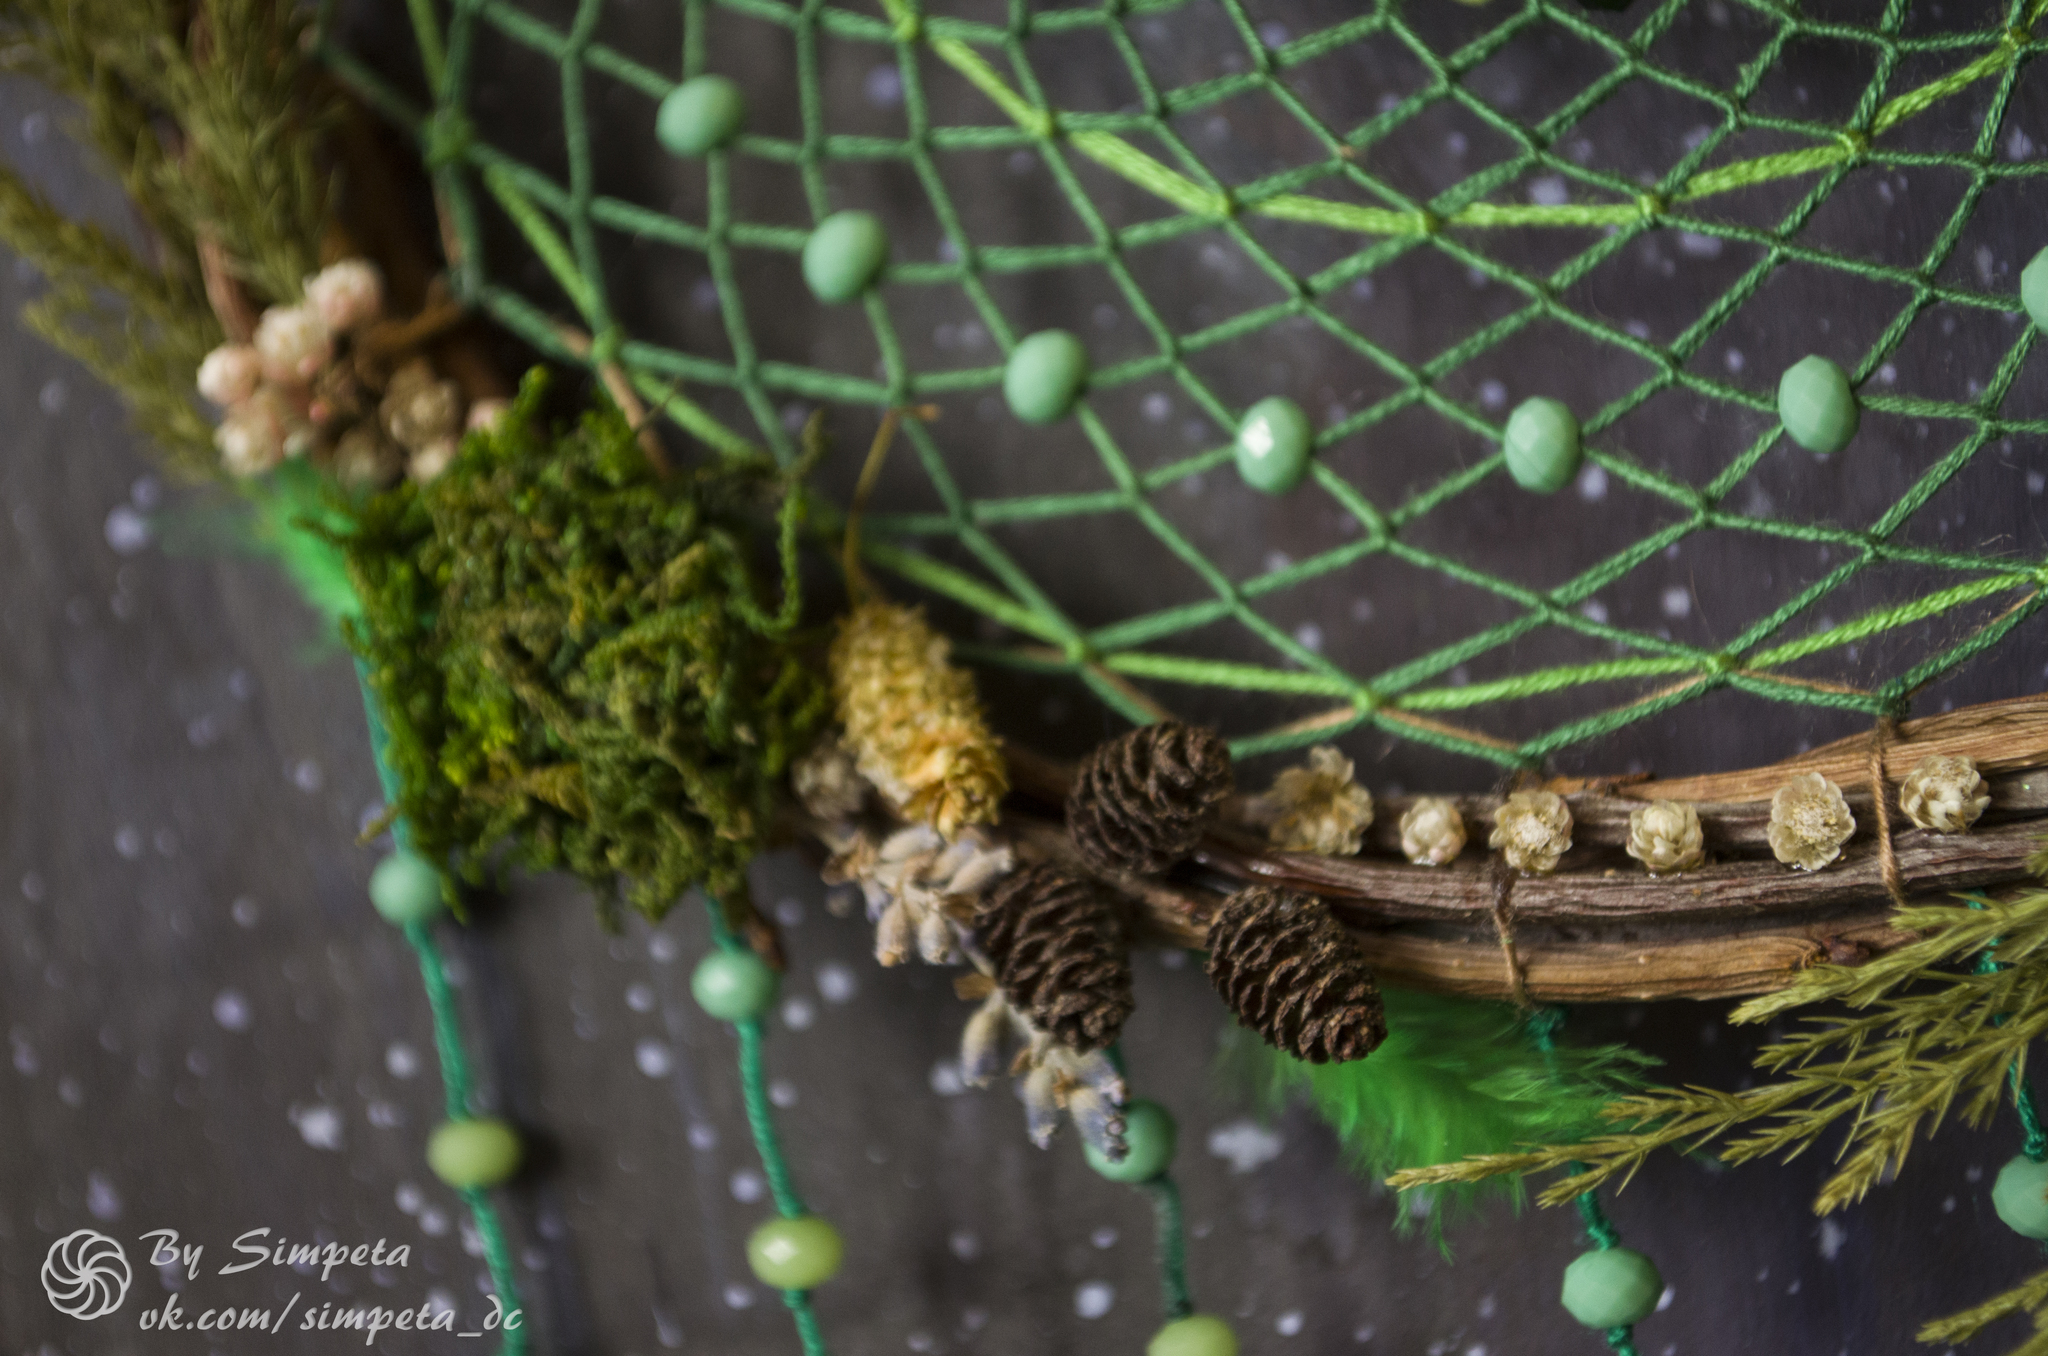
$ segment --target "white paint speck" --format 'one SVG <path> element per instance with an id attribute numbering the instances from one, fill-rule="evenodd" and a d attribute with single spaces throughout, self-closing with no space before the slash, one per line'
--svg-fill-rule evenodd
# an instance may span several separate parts
<path id="1" fill-rule="evenodd" d="M 1535 180 L 1529 185 L 1528 195 L 1532 203 L 1543 206 L 1562 206 L 1568 201 L 1569 191 L 1566 182 L 1560 175 L 1546 175 Z"/>
<path id="2" fill-rule="evenodd" d="M 727 1306 L 735 1310 L 744 1310 L 750 1308 L 756 1300 L 752 1288 L 740 1283 L 730 1283 L 723 1288 L 722 1297 Z"/>
<path id="3" fill-rule="evenodd" d="M 792 996 L 784 1001 L 781 1007 L 781 1016 L 783 1024 L 792 1031 L 805 1031 L 815 1024 L 817 1013 L 816 1005 L 803 996 Z"/>
<path id="4" fill-rule="evenodd" d="M 636 1066 L 645 1075 L 651 1078 L 662 1078 L 670 1074 L 674 1068 L 673 1053 L 664 1042 L 651 1038 L 644 1038 L 636 1044 L 634 1057 Z"/>
<path id="5" fill-rule="evenodd" d="M 718 1141 L 716 1129 L 708 1123 L 699 1121 L 691 1124 L 686 1133 L 687 1141 L 693 1149 L 702 1152 L 708 1152 L 716 1148 Z"/>
<path id="6" fill-rule="evenodd" d="M 1692 593 L 1689 588 L 1682 586 L 1673 586 L 1666 589 L 1661 596 L 1661 608 L 1665 615 L 1674 619 L 1681 619 L 1689 615 L 1692 609 Z"/>
<path id="7" fill-rule="evenodd" d="M 851 967 L 841 962 L 834 961 L 822 964 L 818 967 L 816 975 L 816 986 L 821 997 L 828 1003 L 837 1005 L 849 1002 L 857 995 L 859 986 L 856 974 Z"/>
<path id="8" fill-rule="evenodd" d="M 307 1107 L 295 1105 L 288 1110 L 288 1117 L 306 1143 L 313 1148 L 339 1152 L 343 1146 L 344 1118 L 335 1107 L 323 1103 Z"/>
<path id="9" fill-rule="evenodd" d="M 1507 389 L 1501 381 L 1494 379 L 1489 379 L 1481 383 L 1479 390 L 1479 397 L 1482 407 L 1489 410 L 1497 410 L 1505 407 L 1507 399 Z"/>
<path id="10" fill-rule="evenodd" d="M 806 915 L 805 905 L 798 899 L 786 897 L 777 902 L 775 909 L 775 917 L 778 924 L 786 928 L 795 928 L 802 924 Z"/>
<path id="11" fill-rule="evenodd" d="M 1093 1230 L 1090 1236 L 1090 1242 L 1097 1249 L 1105 1250 L 1114 1246 L 1119 1237 L 1118 1231 L 1112 1226 L 1104 1225 Z"/>
<path id="12" fill-rule="evenodd" d="M 1163 422 L 1172 415 L 1172 399 L 1163 392 L 1154 392 L 1145 396 L 1141 404 L 1141 414 L 1150 422 Z"/>
<path id="13" fill-rule="evenodd" d="M 976 1233 L 966 1229 L 956 1229 L 950 1234 L 948 1242 L 949 1249 L 957 1259 L 964 1262 L 975 1260 L 981 1254 L 981 1243 Z"/>
<path id="14" fill-rule="evenodd" d="M 1211 1155 L 1228 1161 L 1233 1172 L 1239 1174 L 1249 1173 L 1278 1157 L 1284 1146 L 1282 1136 L 1250 1119 L 1240 1119 L 1212 1129 L 1207 1137 L 1207 1149 Z"/>
<path id="15" fill-rule="evenodd" d="M 402 1212 L 409 1216 L 416 1215 L 425 1207 L 426 1199 L 421 1189 L 415 1183 L 405 1182 L 399 1185 L 394 1194 L 394 1202 Z"/>
<path id="16" fill-rule="evenodd" d="M 1090 1281 L 1076 1288 L 1074 1301 L 1076 1315 L 1084 1319 L 1095 1319 L 1105 1316 L 1113 1306 L 1115 1298 L 1115 1287 L 1106 1281 Z"/>
<path id="17" fill-rule="evenodd" d="M 125 825 L 117 829 L 114 839 L 114 848 L 123 859 L 134 860 L 141 856 L 145 847 L 144 837 L 140 830 L 132 826 Z"/>
<path id="18" fill-rule="evenodd" d="M 1275 1320 L 1274 1329 L 1277 1334 L 1286 1337 L 1291 1337 L 1299 1334 L 1304 1326 L 1304 1316 L 1301 1310 L 1289 1310 L 1280 1314 Z"/>
<path id="19" fill-rule="evenodd" d="M 1597 502 L 1605 498 L 1609 487 L 1609 477 L 1605 469 L 1597 464 L 1587 464 L 1581 471 L 1577 479 L 1576 486 L 1578 494 L 1584 499 L 1590 502 Z"/>
<path id="20" fill-rule="evenodd" d="M 105 1174 L 96 1171 L 89 1174 L 87 1182 L 86 1201 L 88 1211 L 95 1219 L 106 1222 L 118 1219 L 122 1212 L 123 1204 L 120 1194 L 110 1179 Z"/>
<path id="21" fill-rule="evenodd" d="M 1666 1311 L 1675 1300 L 1675 1286 L 1668 1283 L 1660 1294 L 1659 1299 L 1655 1307 L 1658 1312 Z"/>
<path id="22" fill-rule="evenodd" d="M 652 986 L 644 982 L 637 982 L 628 986 L 625 995 L 625 1000 L 630 1010 L 639 1013 L 648 1013 L 653 1011 L 656 1005 L 656 997 Z"/>
<path id="23" fill-rule="evenodd" d="M 769 1084 L 768 1091 L 769 1099 L 774 1106 L 781 1109 L 787 1109 L 796 1106 L 799 1100 L 799 1091 L 794 1083 L 785 1079 L 775 1079 Z"/>
<path id="24" fill-rule="evenodd" d="M 1294 638 L 1299 645 L 1313 653 L 1320 653 L 1324 643 L 1324 634 L 1320 626 L 1313 622 L 1304 622 L 1294 630 Z"/>
<path id="25" fill-rule="evenodd" d="M 763 1198 L 766 1187 L 765 1181 L 759 1172 L 750 1168 L 742 1168 L 733 1173 L 729 1182 L 729 1189 L 735 1200 L 748 1205 Z"/>
<path id="26" fill-rule="evenodd" d="M 864 95 L 871 104 L 877 107 L 888 108 L 900 105 L 903 100 L 903 85 L 900 70 L 894 64 L 882 64 L 874 67 L 868 72 L 863 82 Z"/>
<path id="27" fill-rule="evenodd" d="M 679 947 L 675 938 L 666 932 L 656 932 L 650 936 L 648 943 L 648 952 L 651 959 L 660 964 L 672 963 L 679 954 Z"/>
<path id="28" fill-rule="evenodd" d="M 61 413 L 68 403 L 68 389 L 62 379 L 52 378 L 41 387 L 38 397 L 38 404 L 45 414 L 53 417 Z"/>
<path id="29" fill-rule="evenodd" d="M 320 790 L 324 783 L 324 774 L 319 764 L 311 759 L 304 759 L 295 764 L 291 773 L 291 778 L 295 786 L 303 792 L 311 794 Z"/>
<path id="30" fill-rule="evenodd" d="M 225 1030 L 238 1033 L 247 1031 L 253 1025 L 253 1013 L 247 998 L 237 990 L 230 988 L 222 990 L 215 998 L 212 1007 L 213 1018 Z"/>
<path id="31" fill-rule="evenodd" d="M 253 928 L 260 917 L 260 909 L 254 900 L 244 897 L 235 899 L 230 908 L 231 917 L 239 925 L 245 928 Z"/>
<path id="32" fill-rule="evenodd" d="M 1376 1325 L 1366 1324 L 1360 1326 L 1354 1330 L 1353 1339 L 1355 1343 L 1363 1344 L 1371 1342 L 1376 1335 Z"/>
<path id="33" fill-rule="evenodd" d="M 1731 347 L 1725 352 L 1723 362 L 1730 374 L 1738 374 L 1743 371 L 1747 361 L 1741 350 Z"/>
<path id="34" fill-rule="evenodd" d="M 107 514 L 103 530 L 108 546 L 119 555 L 128 556 L 140 552 L 150 544 L 153 533 L 148 519 L 128 504 L 118 504 Z"/>

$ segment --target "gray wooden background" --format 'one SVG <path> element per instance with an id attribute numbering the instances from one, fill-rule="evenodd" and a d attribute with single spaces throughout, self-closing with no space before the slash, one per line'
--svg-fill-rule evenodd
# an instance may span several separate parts
<path id="1" fill-rule="evenodd" d="M 107 393 L 17 328 L 0 330 L 0 898 L 0 1353 L 343 1351 L 360 1336 L 143 1333 L 138 1316 L 179 1290 L 182 1304 L 452 1303 L 468 1327 L 484 1312 L 482 1265 L 455 1198 L 425 1171 L 420 1147 L 441 1103 L 426 1009 L 409 953 L 363 897 L 374 851 L 355 842 L 378 803 L 350 666 L 265 563 L 166 548 L 155 527 L 204 505 L 160 481 Z M 1134 1353 L 1159 1322 L 1145 1200 L 1090 1173 L 1072 1140 L 1032 1149 L 1009 1091 L 961 1091 L 951 1062 L 965 1011 L 940 971 L 876 969 L 863 922 L 833 916 L 800 859 L 764 859 L 754 885 L 784 927 L 793 962 L 768 1051 L 782 1126 L 807 1197 L 847 1235 L 849 1263 L 816 1304 L 835 1353 Z M 768 1209 L 738 1104 L 730 1035 L 693 1009 L 685 981 L 706 936 L 694 909 L 608 937 L 569 882 L 527 879 L 447 938 L 489 1100 L 538 1145 L 536 1168 L 503 1195 L 536 1348 L 571 1353 L 793 1352 L 788 1317 L 745 1273 L 740 1243 Z M 1514 1356 L 1601 1350 L 1557 1305 L 1558 1273 L 1583 1244 L 1570 1212 L 1495 1210 L 1453 1231 L 1454 1257 L 1395 1231 L 1392 1198 L 1346 1173 L 1330 1135 L 1302 1114 L 1261 1127 L 1216 1086 L 1209 1067 L 1224 1020 L 1197 968 L 1176 955 L 1144 954 L 1126 1048 L 1136 1086 L 1179 1116 L 1192 1281 L 1201 1306 L 1232 1318 L 1247 1352 Z M 2042 1264 L 1989 1210 L 1988 1184 L 2019 1138 L 2008 1114 L 1986 1132 L 1946 1131 L 1873 1199 L 1821 1223 L 1807 1212 L 1824 1160 L 1734 1171 L 1663 1157 L 1609 1205 L 1626 1241 L 1651 1253 L 1672 1285 L 1668 1305 L 1637 1331 L 1643 1353 L 1908 1353 L 1917 1324 L 1985 1297 Z M 1534 581 L 1648 530 L 1653 509 L 1587 481 L 1537 510 L 1503 490 L 1433 529 L 1433 543 Z M 1618 618 L 1655 616 L 1686 636 L 1725 634 L 1825 562 L 1700 540 L 1606 601 Z M 1568 766 L 1682 772 L 1761 761 L 1855 724 L 1720 698 L 1574 754 Z M 1279 605 L 1287 627 L 1319 621 L 1333 654 L 1366 671 L 1442 643 L 1452 602 L 1366 569 Z M 1783 514 L 1865 520 L 1947 443 L 1901 420 L 1873 419 L 1851 454 L 1759 473 L 1760 502 Z M 1745 311 L 1700 359 L 1759 382 L 1810 347 L 1850 356 L 1891 310 L 1795 275 L 1765 310 Z M 193 1283 L 143 1264 L 120 1313 L 88 1324 L 55 1313 L 37 1279 L 50 1242 L 82 1226 L 115 1234 L 140 1262 L 143 1231 L 169 1227 L 207 1251 Z M 2040 558 L 2047 448 L 1990 447 L 1912 533 Z M 1015 545 L 1062 599 L 1113 617 L 1180 596 L 1132 535 L 1098 523 Z M 1638 1041 L 1678 1080 L 1740 1086 L 1758 1033 L 1729 1031 L 1717 1006 L 1685 1003 L 1576 1012 L 1574 1033 Z M 1235 571 L 1329 539 L 1328 511 L 1252 500 L 1222 475 L 1172 512 Z M 1659 235 L 1603 279 L 1613 313 L 1671 333 L 1738 262 Z M 0 83 L 0 151 L 63 201 L 119 219 L 117 201 L 62 142 L 63 108 L 16 81 Z M 975 443 L 977 489 L 1013 491 L 1086 473 L 1070 428 L 1025 439 L 966 400 L 949 405 L 940 431 Z M 690 263 L 614 240 L 618 290 L 636 329 L 723 351 Z M 1296 332 L 1209 374 L 1242 401 L 1283 380 L 1313 409 L 1365 400 L 1373 377 Z M 1961 390 L 2010 343 L 2011 321 L 1934 310 L 1901 359 L 1901 389 Z M 1869 174 L 1817 230 L 1920 249 L 1957 189 Z M 598 91 L 608 186 L 693 213 L 692 175 L 651 150 L 646 102 Z M 407 1243 L 407 1267 L 213 1276 L 235 1236 L 263 1226 L 290 1240 Z M 1591 402 L 1621 379 L 1574 352 L 1523 346 L 1455 378 L 1463 399 L 1548 389 Z M 1363 322 L 1409 353 L 1442 346 L 1441 311 L 1481 288 L 1424 267 L 1381 282 Z M 798 299 L 788 265 L 762 266 L 755 317 L 771 351 L 846 366 L 857 338 Z M 1001 678 L 990 685 L 1005 729 L 1071 751 L 1116 728 L 1071 690 Z M 2034 190 L 1993 194 L 1952 267 L 2012 287 L 2048 207 Z M 1726 455 L 1742 422 L 1664 404 L 1615 443 L 1684 472 Z M 761 124 L 789 131 L 787 48 L 766 27 L 718 26 L 713 64 L 746 74 Z M 558 113 L 544 73 L 496 51 L 478 106 L 544 155 Z M 1444 446 L 1413 426 L 1335 454 L 1388 496 L 1481 449 Z M 1016 233 L 1060 236 L 1039 184 L 1000 158 L 960 171 L 977 214 Z M 885 53 L 831 48 L 827 97 L 851 129 L 900 119 Z M 1088 315 L 1104 352 L 1131 341 L 1128 316 L 1078 282 L 1003 292 L 1020 329 Z M 2039 688 L 2047 655 L 2039 623 L 1925 701 L 1979 700 Z M 1362 739 L 1351 744 L 1373 786 L 1481 786 L 1487 772 Z M 1221 438 L 1182 402 L 1155 419 L 1135 391 L 1118 396 L 1117 427 L 1160 459 Z M 1482 73 L 1490 99 L 1539 101 L 1577 57 L 1537 41 Z M 1413 72 L 1369 50 L 1315 77 L 1331 107 L 1365 108 Z M 611 5 L 605 35 L 671 70 L 679 38 L 672 6 Z M 1850 55 L 1796 51 L 1773 98 L 1826 101 L 1863 76 Z M 1218 165 L 1257 169 L 1280 133 L 1257 108 L 1202 129 Z M 885 167 L 835 179 L 836 205 L 884 202 L 912 258 L 932 251 Z M 1118 77 L 1104 53 L 1076 50 L 1057 73 L 1068 106 L 1116 106 Z M 1184 81 L 1224 35 L 1194 18 L 1140 37 Z M 1426 187 L 1459 127 L 1428 122 L 1379 168 Z M 2048 130 L 2041 70 L 2023 88 L 2000 156 L 2038 158 Z M 1728 9 L 1700 5 L 1678 36 L 1700 62 L 1736 59 Z M 911 297 L 899 319 L 930 352 L 963 342 L 962 316 Z M 1620 156 L 1642 124 L 1682 135 L 1687 117 L 1649 104 L 1586 134 Z M 1193 303 L 1239 306 L 1252 280 L 1212 268 Z M 399 70 L 391 11 L 363 20 L 363 48 Z M 747 187 L 763 219 L 800 218 L 787 182 Z M 487 1341 L 384 1335 L 379 1351 L 469 1352 Z M 1332 20 L 1329 0 L 1302 0 L 1269 16 L 1302 32 Z M 0 268 L 0 309 L 11 314 L 38 289 L 30 271 Z M 2013 399 L 2037 413 L 2048 385 L 2038 352 Z M 905 461 L 884 497 L 914 507 L 924 492 Z M 1965 98 L 1937 118 L 1953 137 L 1982 109 Z M 943 116 L 987 117 L 953 90 Z M 1536 640 L 1503 662 L 1551 662 Z M 1871 653 L 1868 675 L 1896 670 L 1897 653 Z"/>

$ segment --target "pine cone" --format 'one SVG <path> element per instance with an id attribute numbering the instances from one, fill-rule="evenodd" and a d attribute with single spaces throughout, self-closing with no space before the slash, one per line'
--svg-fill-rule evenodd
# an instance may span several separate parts
<path id="1" fill-rule="evenodd" d="M 981 897 L 974 922 L 979 945 L 995 966 L 996 977 L 1006 997 L 1032 1024 L 1072 1049 L 1087 1052 L 1112 1044 L 1133 1007 L 1131 970 L 1122 921 L 1115 910 L 1088 882 L 1047 863 L 1011 872 Z"/>
<path id="2" fill-rule="evenodd" d="M 1255 1029 L 1270 1044 L 1305 1062 L 1320 1063 L 1361 1059 L 1378 1047 L 1386 1035 L 1384 1010 L 1377 986 L 1356 944 L 1320 900 L 1269 886 L 1254 886 L 1232 896 L 1212 919 L 1207 935 L 1208 973 L 1217 991 L 1242 1024 Z"/>
<path id="3" fill-rule="evenodd" d="M 1100 871 L 1124 870 L 1146 875 L 1161 872 L 1187 856 L 1199 840 L 1203 820 L 1232 790 L 1232 768 L 1228 748 L 1212 730 L 1161 721 L 1102 744 L 1084 761 L 1066 803 L 1068 831 L 1090 867 Z"/>

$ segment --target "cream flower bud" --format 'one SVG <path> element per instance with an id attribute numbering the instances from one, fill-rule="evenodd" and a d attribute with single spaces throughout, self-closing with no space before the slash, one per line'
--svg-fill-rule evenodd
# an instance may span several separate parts
<path id="1" fill-rule="evenodd" d="M 465 423 L 465 430 L 469 432 L 494 430 L 511 409 L 510 401 L 497 397 L 484 397 L 470 406 Z"/>
<path id="2" fill-rule="evenodd" d="M 1972 759 L 1966 756 L 1930 755 L 1919 763 L 1902 782 L 1899 792 L 1900 807 L 1917 827 L 1945 834 L 1966 833 L 1989 804 L 1990 797 Z"/>
<path id="3" fill-rule="evenodd" d="M 454 437 L 446 437 L 426 443 L 414 451 L 408 462 L 407 473 L 415 481 L 422 484 L 430 483 L 444 474 L 454 460 L 459 449 L 459 442 Z"/>
<path id="4" fill-rule="evenodd" d="M 261 377 L 261 359 L 253 345 L 229 343 L 218 346 L 205 356 L 197 372 L 196 383 L 199 394 L 214 405 L 226 409 L 241 403 L 253 394 Z"/>
<path id="5" fill-rule="evenodd" d="M 1517 792 L 1508 797 L 1499 812 L 1488 844 L 1501 852 L 1511 867 L 1526 874 L 1546 874 L 1555 870 L 1563 854 L 1571 848 L 1572 816 L 1564 798 L 1552 792 L 1537 790 Z"/>
<path id="6" fill-rule="evenodd" d="M 299 386 L 307 383 L 333 358 L 333 342 L 331 333 L 316 311 L 308 305 L 271 307 L 263 313 L 256 330 L 254 345 L 260 357 L 263 377 L 268 381 L 284 386 Z"/>
<path id="7" fill-rule="evenodd" d="M 1704 863 L 1703 835 L 1699 815 L 1693 805 L 1661 799 L 1631 811 L 1626 853 L 1640 861 L 1653 875 L 1694 870 Z"/>
<path id="8" fill-rule="evenodd" d="M 263 387 L 231 409 L 215 432 L 215 442 L 227 470 L 235 476 L 252 476 L 270 470 L 283 460 L 302 425 L 289 401 L 272 388 Z"/>
<path id="9" fill-rule="evenodd" d="M 1348 856 L 1358 853 L 1365 828 L 1371 824 L 1374 814 L 1371 795 L 1354 780 L 1354 763 L 1334 747 L 1322 746 L 1312 749 L 1306 766 L 1285 769 L 1277 776 L 1267 798 L 1280 811 L 1268 834 L 1271 844 L 1284 850 Z"/>
<path id="10" fill-rule="evenodd" d="M 1791 778 L 1774 794 L 1767 837 L 1777 860 L 1801 870 L 1815 871 L 1835 861 L 1856 825 L 1840 787 L 1819 773 L 1805 773 Z"/>
<path id="11" fill-rule="evenodd" d="M 304 281 L 305 301 L 333 333 L 346 333 L 379 318 L 383 304 L 382 279 L 379 270 L 365 259 L 340 260 Z"/>
<path id="12" fill-rule="evenodd" d="M 817 819 L 830 823 L 848 820 L 859 814 L 864 805 L 870 786 L 857 770 L 853 754 L 836 737 L 827 735 L 793 765 L 790 773 L 792 789 L 805 810 Z"/>
<path id="13" fill-rule="evenodd" d="M 1423 796 L 1416 799 L 1403 814 L 1399 823 L 1402 850 L 1408 861 L 1416 865 L 1439 866 L 1447 865 L 1459 855 L 1467 841 L 1467 831 L 1461 814 L 1455 803 L 1447 798 Z"/>

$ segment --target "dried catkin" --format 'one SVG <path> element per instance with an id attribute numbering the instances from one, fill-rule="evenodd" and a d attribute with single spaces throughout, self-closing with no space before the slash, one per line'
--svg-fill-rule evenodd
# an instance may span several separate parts
<path id="1" fill-rule="evenodd" d="M 1965 756 L 1930 755 L 1919 763 L 1902 782 L 1899 791 L 1899 805 L 1917 827 L 1945 834 L 1966 833 L 1988 806 L 1991 800 L 1973 760 Z"/>
<path id="2" fill-rule="evenodd" d="M 1010 873 L 981 897 L 975 918 L 975 932 L 1004 992 L 1035 1026 L 1071 1048 L 1085 1052 L 1112 1044 L 1133 1007 L 1131 967 L 1123 922 L 1115 907 L 1087 881 L 1050 864 L 1038 864 Z"/>
<path id="3" fill-rule="evenodd" d="M 1198 844 L 1205 819 L 1232 790 L 1233 774 L 1229 749 L 1213 731 L 1174 722 L 1159 722 L 1103 743 L 1083 762 L 1066 803 L 1068 833 L 1090 867 L 1098 871 L 1161 872 L 1185 857 Z"/>
<path id="4" fill-rule="evenodd" d="M 1386 1037 L 1385 1013 L 1378 988 L 1357 944 L 1319 899 L 1269 886 L 1254 886 L 1231 897 L 1216 914 L 1207 931 L 1208 973 L 1219 995 L 1243 1024 L 1255 1030 L 1270 1044 L 1308 1063 L 1353 1061 L 1369 1055 Z"/>
<path id="5" fill-rule="evenodd" d="M 1778 861 L 1798 869 L 1816 871 L 1835 861 L 1855 828 L 1855 821 L 1840 787 L 1820 773 L 1806 773 L 1791 778 L 1774 793 L 1767 838 Z"/>
<path id="6" fill-rule="evenodd" d="M 854 751 L 858 769 L 907 817 L 927 823 L 949 838 L 967 824 L 994 822 L 1008 785 L 1006 767 L 998 742 L 986 724 L 970 673 L 949 664 L 949 643 L 927 625 L 920 610 L 872 600 L 855 608 L 841 623 L 829 657 L 834 696 L 846 741 Z"/>

